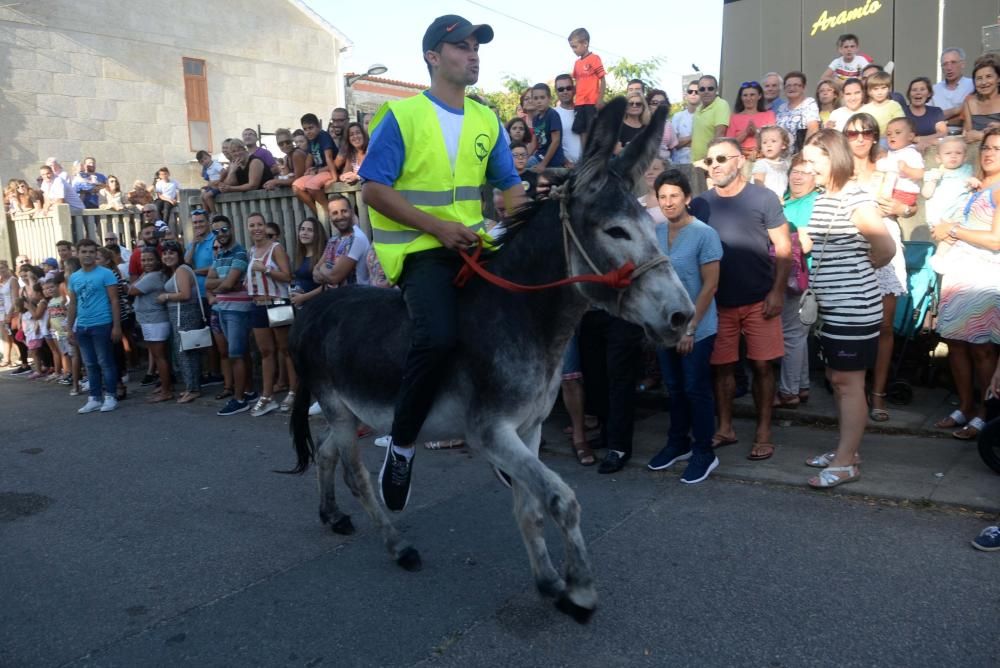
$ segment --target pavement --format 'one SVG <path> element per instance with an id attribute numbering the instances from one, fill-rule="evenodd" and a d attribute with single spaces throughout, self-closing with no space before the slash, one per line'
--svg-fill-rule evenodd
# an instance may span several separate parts
<path id="1" fill-rule="evenodd" d="M 922 503 L 884 500 L 889 449 L 959 447 L 949 440 L 890 434 L 872 435 L 865 443 L 866 470 L 862 481 L 822 493 L 804 488 L 801 456 L 835 436 L 832 430 L 795 425 L 777 428 L 778 452 L 772 460 L 752 465 L 744 459 L 749 423 L 736 425 L 742 442 L 719 453 L 724 465 L 703 485 L 681 485 L 676 472 L 650 473 L 643 465 L 662 439 L 663 414 L 644 410 L 638 424 L 636 456 L 621 473 L 605 477 L 574 462 L 558 414 L 547 424 L 543 460 L 574 489 L 583 507 L 583 529 L 595 568 L 601 605 L 589 626 L 577 626 L 534 592 L 507 490 L 498 483 L 479 455 L 465 448 L 418 454 L 411 505 L 393 519 L 422 552 L 425 569 L 415 574 L 393 565 L 370 522 L 341 484 L 339 499 L 359 530 L 354 536 L 336 536 L 318 523 L 315 479 L 272 473 L 293 463 L 285 415 L 216 417 L 210 399 L 183 406 L 141 404 L 142 389 L 110 414 L 75 415 L 80 399 L 67 397 L 62 388 L 0 376 L 0 666 L 554 666 L 896 666 L 919 667 L 1000 665 L 997 555 L 973 551 L 968 542 L 995 514 L 962 509 L 914 486 Z M 366 440 L 361 452 L 367 469 L 377 472 L 384 452 Z M 557 565 L 563 549 L 551 525 L 546 534 Z M 982 465 L 974 474 L 996 485 L 1000 480 Z"/>

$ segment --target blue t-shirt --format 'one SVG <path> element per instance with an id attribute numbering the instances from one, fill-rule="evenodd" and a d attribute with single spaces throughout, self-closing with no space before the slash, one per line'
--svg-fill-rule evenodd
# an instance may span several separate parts
<path id="1" fill-rule="evenodd" d="M 703 220 L 719 234 L 724 254 L 720 264 L 720 276 L 716 302 L 721 307 L 745 306 L 763 301 L 774 284 L 774 265 L 769 253 L 770 239 L 768 231 L 787 224 L 779 198 L 770 190 L 760 185 L 748 182 L 738 195 L 727 197 L 719 196 L 714 189 L 707 191 L 692 202 L 692 208 L 705 207 Z"/>
<path id="2" fill-rule="evenodd" d="M 548 151 L 552 141 L 551 132 L 563 132 L 562 121 L 558 113 L 550 107 L 542 114 L 532 118 L 532 129 L 538 143 L 536 155 L 539 160 L 543 159 Z M 560 144 L 548 165 L 550 167 L 562 167 L 565 161 L 561 140 Z"/>
<path id="3" fill-rule="evenodd" d="M 214 232 L 210 232 L 202 242 L 191 242 L 187 244 L 186 251 L 194 245 L 195 249 L 192 258 L 192 265 L 194 269 L 201 269 L 210 268 L 214 261 L 213 245 L 215 240 L 215 236 Z M 196 274 L 197 283 L 202 297 L 205 297 L 206 291 L 205 284 L 206 276 L 198 274 Z"/>
<path id="4" fill-rule="evenodd" d="M 312 157 L 312 163 L 314 168 L 321 168 L 327 165 L 325 154 L 325 150 L 332 150 L 332 155 L 335 159 L 338 154 L 338 149 L 331 135 L 325 130 L 320 130 L 315 139 L 309 142 L 309 150 Z"/>
<path id="5" fill-rule="evenodd" d="M 82 269 L 74 272 L 69 279 L 69 287 L 76 305 L 76 319 L 75 323 L 77 327 L 91 327 L 113 323 L 110 300 L 106 287 L 113 287 L 117 289 L 118 281 L 113 272 L 104 267 L 96 266 L 91 270 L 87 271 Z"/>
<path id="6" fill-rule="evenodd" d="M 656 232 L 661 250 L 670 257 L 671 264 L 692 301 L 695 301 L 703 286 L 701 271 L 702 265 L 720 260 L 723 256 L 723 248 L 718 235 L 710 226 L 696 218 L 677 232 L 672 247 L 669 243 L 669 230 L 667 224 L 657 225 Z M 717 309 L 713 299 L 698 325 L 695 334 L 695 342 L 717 333 Z"/>
<path id="7" fill-rule="evenodd" d="M 399 126 L 391 110 L 388 110 L 372 134 L 366 156 L 359 173 L 361 179 L 393 187 L 401 172 L 405 161 L 405 147 Z M 503 190 L 521 184 L 522 180 L 515 169 L 508 143 L 499 139 L 494 145 L 487 159 L 486 179 L 493 187 Z M 422 93 L 443 111 L 459 117 L 464 116 L 464 109 L 454 109 L 426 92 Z M 444 138 L 447 146 L 450 142 L 457 147 L 461 129 L 460 123 L 449 126 L 458 130 L 456 136 Z M 498 118 L 498 128 L 503 129 Z"/>
<path id="8" fill-rule="evenodd" d="M 913 115 L 909 105 L 902 105 L 906 117 L 912 120 L 916 127 L 916 136 L 920 137 L 936 135 L 936 123 L 945 121 L 943 110 L 935 106 L 925 106 L 925 113 L 921 116 L 917 116 Z"/>

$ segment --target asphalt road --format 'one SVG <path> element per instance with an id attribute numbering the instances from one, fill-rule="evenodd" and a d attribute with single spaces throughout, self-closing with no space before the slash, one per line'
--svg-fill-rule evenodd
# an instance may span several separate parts
<path id="1" fill-rule="evenodd" d="M 58 388 L 1 377 L 0 393 L 0 666 L 500 666 L 1000 666 L 1000 555 L 975 552 L 967 543 L 985 521 L 954 510 L 908 509 L 803 490 L 714 479 L 694 487 L 680 484 L 675 473 L 649 473 L 637 462 L 611 478 L 577 466 L 563 450 L 542 457 L 576 489 L 584 510 L 583 523 L 598 579 L 600 606 L 590 625 L 580 627 L 537 596 L 511 511 L 510 492 L 498 484 L 481 458 L 465 450 L 418 452 L 411 505 L 397 522 L 422 553 L 424 569 L 406 573 L 391 562 L 362 510 L 341 485 L 339 500 L 359 529 L 353 537 L 336 536 L 318 523 L 315 476 L 291 477 L 270 472 L 294 462 L 284 416 L 216 418 L 212 402 L 148 407 L 131 398 L 112 414 L 75 415 L 79 401 Z M 377 472 L 383 450 L 365 445 L 368 468 Z M 555 531 L 549 531 L 553 556 L 562 555 Z"/>

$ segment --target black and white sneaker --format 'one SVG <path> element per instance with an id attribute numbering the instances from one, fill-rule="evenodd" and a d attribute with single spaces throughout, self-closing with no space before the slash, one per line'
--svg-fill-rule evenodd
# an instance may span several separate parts
<path id="1" fill-rule="evenodd" d="M 409 499 L 412 468 L 412 456 L 408 459 L 394 451 L 393 445 L 391 443 L 386 449 L 386 456 L 379 477 L 380 484 L 379 489 L 382 501 L 389 510 L 399 512 L 404 509 Z"/>
<path id="2" fill-rule="evenodd" d="M 140 382 L 140 387 L 147 387 L 155 385 L 160 380 L 156 374 L 152 374 L 146 373 L 142 378 Z"/>

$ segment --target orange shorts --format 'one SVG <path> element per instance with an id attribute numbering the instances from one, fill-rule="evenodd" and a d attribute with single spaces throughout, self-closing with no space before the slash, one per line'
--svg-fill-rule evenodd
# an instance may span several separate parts
<path id="1" fill-rule="evenodd" d="M 763 301 L 757 303 L 736 307 L 718 307 L 718 330 L 710 362 L 713 366 L 736 363 L 739 359 L 739 345 L 741 334 L 746 337 L 747 357 L 752 360 L 767 361 L 783 357 L 784 353 L 782 324 L 780 315 L 766 320 L 763 315 Z"/>
<path id="2" fill-rule="evenodd" d="M 295 180 L 292 185 L 303 190 L 323 190 L 327 184 L 333 180 L 332 174 L 327 170 L 322 171 L 311 175 L 305 175 Z"/>

